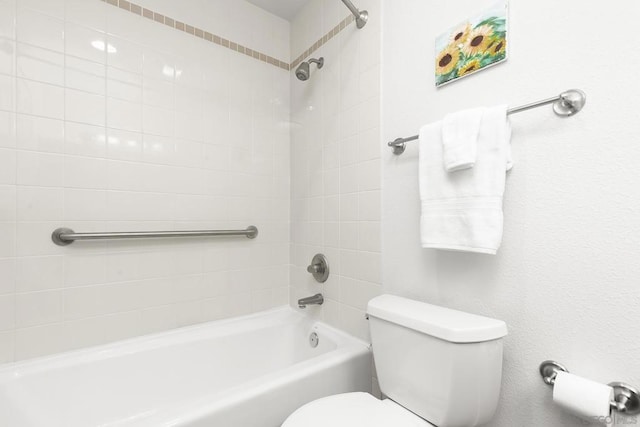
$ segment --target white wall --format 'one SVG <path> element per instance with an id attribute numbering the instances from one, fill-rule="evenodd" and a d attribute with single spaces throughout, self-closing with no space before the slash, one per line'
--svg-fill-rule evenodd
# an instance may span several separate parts
<path id="1" fill-rule="evenodd" d="M 286 304 L 288 300 L 289 229 L 289 76 L 286 71 L 143 18 L 98 0 L 0 0 L 0 277 L 0 362 L 12 361 Z M 243 228 L 254 223 L 261 235 L 253 241 L 246 238 L 95 243 L 83 241 L 64 248 L 53 245 L 49 237 L 54 229 L 63 225 L 79 231 L 226 228 Z M 249 6 L 244 11 L 257 13 L 232 23 L 246 32 L 265 13 Z M 108 54 L 90 46 L 94 40 L 106 41 L 118 50 Z M 278 33 L 288 33 L 288 23 L 276 18 L 266 21 Z M 201 11 L 187 8 L 194 17 Z"/>
<path id="2" fill-rule="evenodd" d="M 550 388 L 543 384 L 538 373 L 539 362 L 552 358 L 566 365 L 572 372 L 603 382 L 618 380 L 640 385 L 640 365 L 637 360 L 640 313 L 640 224 L 638 191 L 640 154 L 638 114 L 640 110 L 637 45 L 637 21 L 640 14 L 640 3 L 628 0 L 609 8 L 591 1 L 510 1 L 510 57 L 506 63 L 436 91 L 433 74 L 434 38 L 451 26 L 493 4 L 493 0 L 461 0 L 456 1 L 408 0 L 383 3 L 383 142 L 417 133 L 421 125 L 442 118 L 446 113 L 469 107 L 507 102 L 514 106 L 554 95 L 575 86 L 587 92 L 588 104 L 578 116 L 566 119 L 557 118 L 549 107 L 512 116 L 515 165 L 506 182 L 504 241 L 497 256 L 463 254 L 421 249 L 419 239 L 419 212 L 416 144 L 410 145 L 404 155 L 396 157 L 386 147 L 383 153 L 384 174 L 383 231 L 383 286 L 385 291 L 505 320 L 511 333 L 505 340 L 504 371 L 501 403 L 492 427 L 582 425 L 552 405 Z"/>
<path id="3" fill-rule="evenodd" d="M 325 67 L 318 71 L 313 64 L 311 78 L 304 82 L 297 80 L 292 69 L 291 76 L 292 116 L 291 151 L 291 304 L 297 308 L 296 300 L 322 291 L 326 299 L 323 306 L 306 308 L 307 312 L 320 316 L 327 322 L 368 341 L 368 326 L 364 316 L 367 300 L 380 293 L 380 206 L 381 175 L 379 135 L 380 33 L 381 23 L 380 4 L 378 0 L 360 1 L 359 7 L 370 11 L 370 21 L 361 31 L 351 24 L 311 56 L 325 58 Z M 330 0 L 311 0 L 291 24 L 291 58 L 296 58 L 349 14 L 341 2 Z M 326 254 L 331 268 L 330 279 L 324 284 L 318 284 L 305 269 L 317 252 Z"/>

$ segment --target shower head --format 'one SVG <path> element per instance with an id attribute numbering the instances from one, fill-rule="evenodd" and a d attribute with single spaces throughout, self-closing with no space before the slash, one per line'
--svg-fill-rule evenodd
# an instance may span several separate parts
<path id="1" fill-rule="evenodd" d="M 295 72 L 296 76 L 299 80 L 304 81 L 308 80 L 310 76 L 310 63 L 316 63 L 319 69 L 323 68 L 324 62 L 324 58 L 320 57 L 319 59 L 312 58 L 307 61 L 301 63 L 298 67 Z"/>

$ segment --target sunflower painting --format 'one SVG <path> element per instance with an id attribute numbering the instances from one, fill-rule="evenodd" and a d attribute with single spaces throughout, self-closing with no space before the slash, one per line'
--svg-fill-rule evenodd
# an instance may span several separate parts
<path id="1" fill-rule="evenodd" d="M 507 3 L 504 1 L 487 10 L 477 18 L 468 20 L 455 27 L 451 30 L 439 36 L 436 40 L 436 53 L 435 64 L 436 86 L 440 86 L 506 60 L 507 56 Z"/>

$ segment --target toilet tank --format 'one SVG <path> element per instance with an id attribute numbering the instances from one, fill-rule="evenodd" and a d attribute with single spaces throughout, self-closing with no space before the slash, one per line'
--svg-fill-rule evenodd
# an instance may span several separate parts
<path id="1" fill-rule="evenodd" d="M 502 321 L 458 311 L 391 295 L 382 295 L 371 300 L 367 309 L 377 376 L 382 393 L 392 400 L 438 427 L 468 427 L 486 423 L 491 419 L 496 409 L 500 392 L 502 369 L 502 338 L 508 334 L 506 324 Z"/>

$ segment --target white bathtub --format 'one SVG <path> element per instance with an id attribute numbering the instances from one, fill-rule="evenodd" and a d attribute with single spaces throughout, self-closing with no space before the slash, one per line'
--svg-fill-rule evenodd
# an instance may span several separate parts
<path id="1" fill-rule="evenodd" d="M 321 323 L 315 323 L 287 307 L 229 320 L 218 321 L 79 351 L 7 365 L 0 367 L 0 427 L 93 427 L 98 426 L 175 427 L 278 427 L 290 413 L 303 404 L 319 397 L 342 392 L 370 390 L 371 381 L 371 353 L 366 344 Z M 319 335 L 319 346 L 311 348 L 309 337 L 313 331 Z"/>

